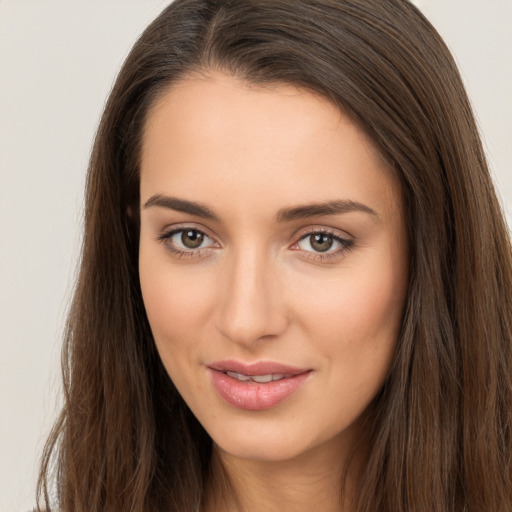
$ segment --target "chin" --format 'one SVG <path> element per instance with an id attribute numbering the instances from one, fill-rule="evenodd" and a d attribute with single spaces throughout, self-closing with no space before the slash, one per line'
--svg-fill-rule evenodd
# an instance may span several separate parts
<path id="1" fill-rule="evenodd" d="M 325 449 L 332 453 L 339 449 L 343 451 L 343 446 L 353 446 L 353 429 L 348 425 L 340 425 L 337 429 L 307 428 L 312 426 L 299 422 L 292 418 L 286 419 L 274 418 L 268 421 L 258 421 L 251 419 L 245 422 L 230 422 L 227 428 L 214 428 L 208 431 L 215 445 L 224 453 L 234 458 L 259 462 L 284 462 L 321 452 Z"/>
<path id="2" fill-rule="evenodd" d="M 283 462 L 294 459 L 307 452 L 310 447 L 305 443 L 298 444 L 290 441 L 290 439 L 284 439 L 285 436 L 271 436 L 274 438 L 261 438 L 255 441 L 242 437 L 234 436 L 230 439 L 222 439 L 220 444 L 214 440 L 215 445 L 221 450 L 230 456 L 238 459 L 249 460 L 256 462 L 274 463 Z"/>

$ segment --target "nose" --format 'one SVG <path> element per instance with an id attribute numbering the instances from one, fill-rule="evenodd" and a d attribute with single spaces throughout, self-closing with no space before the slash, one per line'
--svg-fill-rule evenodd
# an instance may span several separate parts
<path id="1" fill-rule="evenodd" d="M 272 339 L 282 334 L 287 328 L 289 320 L 283 300 L 283 290 L 281 277 L 275 261 L 256 251 L 244 251 L 228 260 L 224 274 L 224 285 L 218 303 L 218 328 L 220 332 L 234 343 L 248 347 L 256 347 L 255 342 L 265 339 Z"/>

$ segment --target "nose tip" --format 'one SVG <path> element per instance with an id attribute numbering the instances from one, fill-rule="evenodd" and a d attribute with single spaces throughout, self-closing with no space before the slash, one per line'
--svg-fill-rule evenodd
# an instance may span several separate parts
<path id="1" fill-rule="evenodd" d="M 255 262 L 251 265 L 246 261 L 233 269 L 219 301 L 218 328 L 220 332 L 234 343 L 251 347 L 258 340 L 274 338 L 280 335 L 287 329 L 288 319 L 282 298 L 282 287 L 275 275 L 265 264 Z"/>

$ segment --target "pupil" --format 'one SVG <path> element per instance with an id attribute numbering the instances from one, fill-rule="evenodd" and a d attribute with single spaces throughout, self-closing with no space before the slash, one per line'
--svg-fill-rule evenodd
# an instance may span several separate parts
<path id="1" fill-rule="evenodd" d="M 326 234 L 318 233 L 313 235 L 312 234 L 310 241 L 311 245 L 315 251 L 320 252 L 324 252 L 328 250 L 332 247 L 333 243 L 333 239 L 332 235 Z"/>
<path id="2" fill-rule="evenodd" d="M 184 246 L 190 249 L 198 248 L 202 243 L 204 238 L 203 234 L 197 231 L 193 230 L 189 230 L 182 233 L 181 240 Z"/>

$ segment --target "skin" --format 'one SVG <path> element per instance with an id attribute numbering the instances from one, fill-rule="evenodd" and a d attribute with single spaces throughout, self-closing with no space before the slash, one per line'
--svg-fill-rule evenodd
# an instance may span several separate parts
<path id="1" fill-rule="evenodd" d="M 223 467 L 239 497 L 213 480 L 206 510 L 296 511 L 339 510 L 340 478 L 349 451 L 360 433 L 361 418 L 388 375 L 401 324 L 408 282 L 408 252 L 401 194 L 396 179 L 363 131 L 327 99 L 290 85 L 254 86 L 218 71 L 204 76 L 189 76 L 165 92 L 150 111 L 144 134 L 141 163 L 140 281 L 147 313 L 160 356 L 177 389 L 214 441 L 213 468 Z M 240 410 L 225 402 L 213 387 L 207 365 L 227 358 L 244 362 L 273 361 L 313 370 L 304 385 L 282 403 L 263 411 Z M 283 220 L 275 217 L 285 208 L 339 200 L 357 202 L 362 209 Z M 204 204 L 216 216 L 214 220 L 154 203 L 155 194 Z M 346 246 L 337 242 L 325 253 L 317 252 L 308 233 L 328 232 L 347 240 Z M 182 248 L 181 233 L 168 237 L 169 232 L 182 228 L 201 230 L 206 235 L 199 249 Z M 225 503 L 217 504 L 221 493 Z"/>

